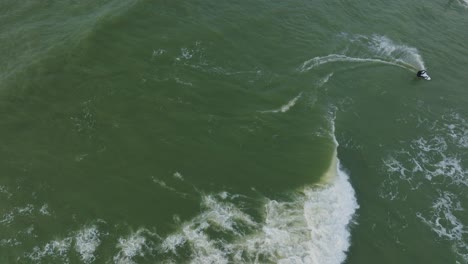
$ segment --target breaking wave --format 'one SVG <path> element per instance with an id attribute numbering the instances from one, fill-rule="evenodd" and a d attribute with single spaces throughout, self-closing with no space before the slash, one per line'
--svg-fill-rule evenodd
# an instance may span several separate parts
<path id="1" fill-rule="evenodd" d="M 182 222 L 178 216 L 174 216 L 175 232 L 161 236 L 143 227 L 134 232 L 121 235 L 116 225 L 110 225 L 102 220 L 97 220 L 95 224 L 89 224 L 61 235 L 55 235 L 27 251 L 19 260 L 36 263 L 48 263 L 52 262 L 71 263 L 78 260 L 87 264 L 102 261 L 108 263 L 125 264 L 138 263 L 143 260 L 153 260 L 164 263 L 284 263 L 337 264 L 345 261 L 350 242 L 349 226 L 352 222 L 354 214 L 359 206 L 348 176 L 340 167 L 336 149 L 337 143 L 334 137 L 334 128 L 332 124 L 332 131 L 328 133 L 335 143 L 335 150 L 332 155 L 329 166 L 317 184 L 303 187 L 281 195 L 282 198 L 275 199 L 258 194 L 260 198 L 224 192 L 205 194 L 197 192 L 202 211 L 190 219 Z M 38 213 L 45 217 L 50 217 L 53 210 L 45 203 L 39 210 L 29 205 L 12 210 L 13 217 Z M 12 237 L 0 240 L 0 245 L 12 246 L 21 245 L 21 238 Z M 163 189 L 179 192 L 176 188 L 153 176 L 152 181 Z M 179 172 L 174 172 L 169 179 L 185 183 L 184 176 Z M 34 229 L 33 225 L 26 232 L 32 233 Z M 5 223 L 10 221 L 6 214 Z"/>
<path id="2" fill-rule="evenodd" d="M 256 220 L 239 206 L 241 197 L 226 193 L 205 195 L 202 199 L 202 212 L 197 216 L 179 225 L 178 230 L 164 238 L 159 248 L 159 252 L 169 261 L 177 262 L 180 255 L 187 255 L 191 263 L 321 263 L 342 263 L 345 259 L 350 244 L 349 239 L 350 235 L 348 227 L 358 206 L 353 189 L 345 172 L 341 170 L 335 151 L 328 171 L 323 175 L 321 184 L 305 187 L 295 191 L 287 199 L 279 200 L 265 198 L 264 207 L 261 220 Z M 227 235 L 231 239 L 216 239 L 215 233 Z"/>

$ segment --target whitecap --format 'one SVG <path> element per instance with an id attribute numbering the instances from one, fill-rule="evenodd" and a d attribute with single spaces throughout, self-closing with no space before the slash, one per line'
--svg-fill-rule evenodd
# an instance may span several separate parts
<path id="1" fill-rule="evenodd" d="M 53 240 L 49 242 L 41 248 L 37 246 L 33 248 L 32 252 L 26 255 L 26 257 L 34 261 L 39 262 L 44 258 L 49 256 L 58 259 L 60 259 L 62 263 L 69 263 L 69 259 L 67 255 L 71 246 L 72 242 L 72 237 L 68 237 L 58 240 Z"/>
<path id="2" fill-rule="evenodd" d="M 7 199 L 11 198 L 13 194 L 10 192 L 9 192 L 7 187 L 0 185 L 0 194 L 4 194 L 7 198 Z"/>
<path id="3" fill-rule="evenodd" d="M 118 241 L 117 248 L 121 250 L 113 258 L 115 264 L 131 264 L 136 263 L 134 258 L 139 256 L 142 257 L 145 255 L 145 251 L 148 247 L 147 240 L 143 234 L 147 231 L 143 229 L 139 229 L 138 231 L 132 234 L 125 238 L 119 238 Z"/>
<path id="4" fill-rule="evenodd" d="M 80 255 L 81 260 L 85 263 L 90 263 L 94 261 L 96 257 L 95 257 L 94 253 L 99 245 L 101 241 L 99 237 L 100 235 L 97 226 L 93 226 L 87 227 L 77 232 L 75 239 L 76 243 L 75 245 L 75 249 Z"/>
<path id="5" fill-rule="evenodd" d="M 43 215 L 50 215 L 49 207 L 48 204 L 44 204 L 39 210 L 39 212 Z"/>

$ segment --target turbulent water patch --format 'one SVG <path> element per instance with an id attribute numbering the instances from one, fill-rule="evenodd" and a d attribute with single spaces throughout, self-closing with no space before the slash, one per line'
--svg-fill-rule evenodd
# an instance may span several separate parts
<path id="1" fill-rule="evenodd" d="M 99 237 L 100 235 L 97 226 L 93 225 L 93 226 L 88 227 L 81 230 L 75 235 L 76 243 L 75 248 L 77 252 L 79 252 L 81 259 L 84 263 L 90 263 L 94 261 L 95 257 L 94 253 L 99 245 L 101 241 Z"/>
<path id="2" fill-rule="evenodd" d="M 419 125 L 427 127 L 431 132 L 426 136 L 413 139 L 406 143 L 408 147 L 394 151 L 382 161 L 385 166 L 385 170 L 389 173 L 389 177 L 384 186 L 389 187 L 394 184 L 399 185 L 399 181 L 393 181 L 396 179 L 402 180 L 409 183 L 414 189 L 425 181 L 434 181 L 443 182 L 450 185 L 461 186 L 468 186 L 467 172 L 462 161 L 466 159 L 468 132 L 466 120 L 457 113 L 450 113 L 443 116 L 442 120 L 430 123 L 418 118 Z M 385 191 L 381 194 L 384 196 L 389 193 Z"/>
<path id="3" fill-rule="evenodd" d="M 119 238 L 117 246 L 116 246 L 120 251 L 113 257 L 114 263 L 119 264 L 127 264 L 138 263 L 134 261 L 136 257 L 141 257 L 145 256 L 145 252 L 150 246 L 151 242 L 147 240 L 144 234 L 149 232 L 144 229 L 139 229 L 138 231 L 126 237 Z"/>
<path id="4" fill-rule="evenodd" d="M 406 200 L 411 191 L 417 190 L 430 191 L 438 194 L 437 198 L 427 201 L 428 207 L 419 209 L 415 215 L 439 237 L 450 242 L 453 246 L 454 251 L 462 262 L 468 262 L 468 246 L 466 242 L 468 231 L 466 227 L 466 222 L 461 215 L 465 209 L 463 205 L 464 198 L 463 193 L 468 184 L 468 172 L 465 166 L 467 145 L 466 145 L 468 129 L 466 119 L 458 113 L 450 112 L 443 115 L 441 119 L 431 123 L 427 119 L 416 117 L 416 123 L 421 127 L 431 132 L 407 142 L 406 148 L 393 152 L 383 160 L 384 168 L 388 176 L 381 187 L 381 198 L 395 200 Z"/>

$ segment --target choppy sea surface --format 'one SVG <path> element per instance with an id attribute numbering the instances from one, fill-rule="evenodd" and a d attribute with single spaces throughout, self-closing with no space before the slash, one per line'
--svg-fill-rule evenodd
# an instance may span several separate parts
<path id="1" fill-rule="evenodd" d="M 309 263 L 317 264 L 362 263 L 468 263 L 468 45 L 468 4 L 467 0 L 431 1 L 258 1 L 66 0 L 61 1 L 7 0 L 0 1 L 0 263 Z M 416 79 L 417 70 L 427 69 L 432 81 Z"/>

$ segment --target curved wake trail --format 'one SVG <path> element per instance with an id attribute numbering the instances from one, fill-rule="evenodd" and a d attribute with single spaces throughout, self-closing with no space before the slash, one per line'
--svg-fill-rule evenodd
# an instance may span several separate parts
<path id="1" fill-rule="evenodd" d="M 327 63 L 338 62 L 349 62 L 380 63 L 400 67 L 411 71 L 418 70 L 412 66 L 405 63 L 400 63 L 385 61 L 380 59 L 366 58 L 361 58 L 349 57 L 345 55 L 337 54 L 331 54 L 326 56 L 320 57 L 315 57 L 309 60 L 304 62 L 300 68 L 300 72 L 305 72 L 310 70 L 314 68 Z"/>
<path id="2" fill-rule="evenodd" d="M 384 36 L 376 35 L 369 36 L 361 35 L 351 35 L 343 33 L 340 36 L 346 40 L 346 45 L 343 54 L 331 54 L 324 56 L 315 57 L 304 62 L 298 69 L 301 72 L 305 72 L 322 65 L 329 63 L 339 62 L 362 63 L 376 63 L 389 65 L 399 67 L 414 72 L 420 70 L 426 69 L 423 59 L 416 48 L 396 43 Z"/>

